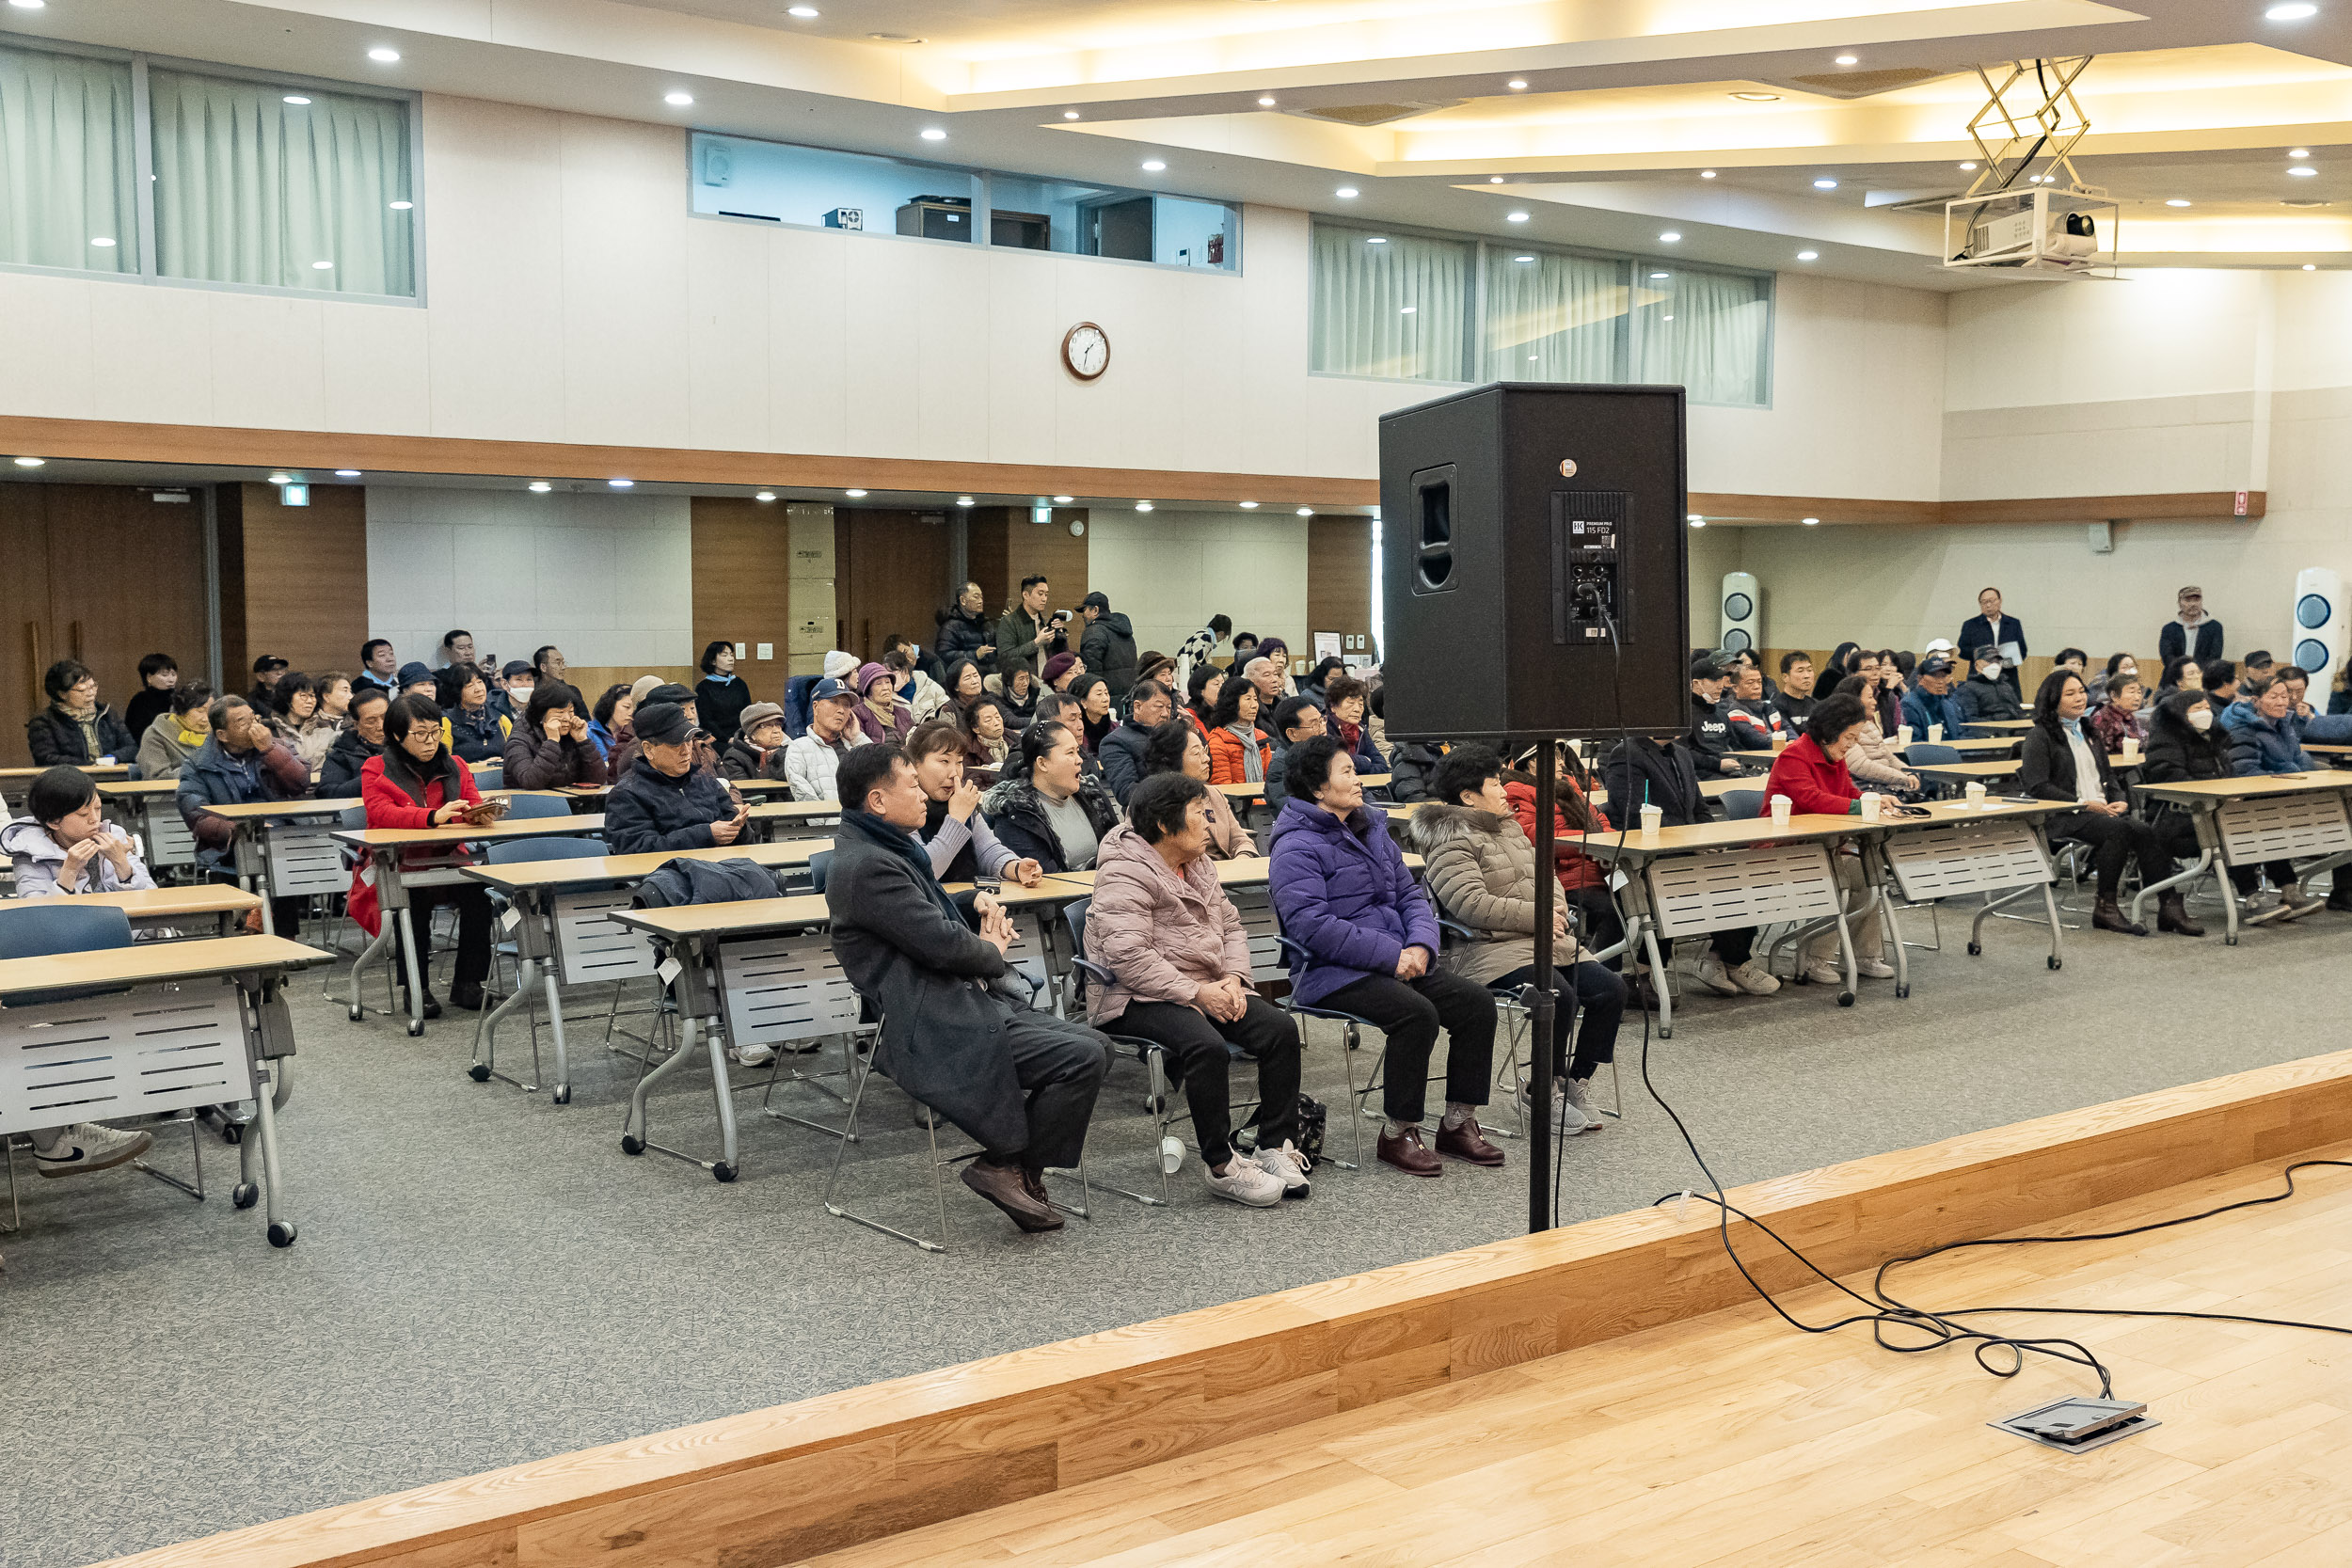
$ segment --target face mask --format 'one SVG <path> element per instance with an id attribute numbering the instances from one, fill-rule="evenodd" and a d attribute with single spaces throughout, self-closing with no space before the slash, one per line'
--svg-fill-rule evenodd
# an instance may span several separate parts
<path id="1" fill-rule="evenodd" d="M 2199 732 L 2209 731 L 2213 721 L 2213 716 L 2209 710 L 2200 710 L 2189 713 L 2186 717 L 2190 725 Z"/>
<path id="2" fill-rule="evenodd" d="M 1988 679 L 1996 678 L 2002 667 L 1999 663 L 1986 663 L 1979 667 L 1979 673 Z"/>
<path id="3" fill-rule="evenodd" d="M 2137 679 L 2137 673 L 2136 667 L 2130 666 L 2124 666 L 2118 669 L 2116 679 L 2128 680 Z"/>

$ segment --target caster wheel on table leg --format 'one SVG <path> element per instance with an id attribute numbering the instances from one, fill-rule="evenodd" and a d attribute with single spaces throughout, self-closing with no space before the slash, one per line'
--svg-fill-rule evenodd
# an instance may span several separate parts
<path id="1" fill-rule="evenodd" d="M 422 1022 L 412 1020 L 406 1025 L 407 1034 L 412 1037 L 421 1037 L 424 1031 Z"/>
<path id="2" fill-rule="evenodd" d="M 231 1190 L 232 1204 L 235 1209 L 244 1210 L 254 1207 L 260 1196 L 258 1185 L 250 1182 L 240 1182 Z"/>
<path id="3" fill-rule="evenodd" d="M 2063 961 L 2060 957 L 2052 954 L 2046 960 L 2048 969 L 2056 971 L 2062 969 Z"/>
<path id="4" fill-rule="evenodd" d="M 715 1180 L 723 1183 L 727 1183 L 735 1180 L 738 1173 L 737 1168 L 733 1165 L 724 1162 L 721 1162 L 713 1164 L 712 1171 Z"/>
<path id="5" fill-rule="evenodd" d="M 625 1133 L 620 1141 L 624 1153 L 632 1156 L 642 1155 L 645 1148 L 644 1141 Z"/>
<path id="6" fill-rule="evenodd" d="M 297 1238 L 298 1230 L 294 1223 L 290 1220 L 271 1223 L 266 1233 L 269 1243 L 274 1247 L 282 1249 L 291 1246 Z"/>
<path id="7" fill-rule="evenodd" d="M 1895 993 L 1898 999 L 1907 999 L 1910 993 L 1910 987 L 1906 984 L 1898 984 Z"/>
<path id="8" fill-rule="evenodd" d="M 1855 997 L 1853 992 L 1841 990 L 1838 995 L 1837 1001 L 1840 1007 L 1849 1007 L 1853 1005 Z"/>
<path id="9" fill-rule="evenodd" d="M 364 1007 L 358 1006 L 354 1006 L 348 1008 L 347 1016 L 350 1022 L 358 1022 L 362 1021 L 364 1014 Z"/>
<path id="10" fill-rule="evenodd" d="M 468 1070 L 469 1078 L 477 1084 L 487 1082 L 491 1076 L 491 1069 L 485 1064 L 477 1063 L 470 1066 Z"/>
<path id="11" fill-rule="evenodd" d="M 1969 956 L 1974 957 L 1981 956 L 1982 950 L 1980 943 L 1972 941 L 1967 945 L 1966 950 Z"/>
<path id="12" fill-rule="evenodd" d="M 220 1129 L 220 1135 L 224 1143 L 233 1147 L 241 1143 L 244 1130 L 241 1124 L 234 1122 L 225 1122 Z"/>
<path id="13" fill-rule="evenodd" d="M 553 1089 L 551 1098 L 554 1104 L 566 1104 L 570 1102 L 571 1097 L 571 1088 L 569 1085 L 559 1085 Z"/>

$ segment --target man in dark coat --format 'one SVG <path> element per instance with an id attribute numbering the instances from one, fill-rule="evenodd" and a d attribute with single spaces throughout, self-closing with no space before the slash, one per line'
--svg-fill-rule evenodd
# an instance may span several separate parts
<path id="1" fill-rule="evenodd" d="M 1087 623 L 1079 642 L 1079 653 L 1089 672 L 1102 675 L 1109 686 L 1114 701 L 1124 701 L 1138 673 L 1138 654 L 1129 616 L 1112 611 L 1107 597 L 1099 591 L 1090 593 L 1081 601 L 1081 612 Z"/>
<path id="2" fill-rule="evenodd" d="M 993 672 L 995 648 L 992 626 L 984 614 L 984 594 L 978 582 L 967 581 L 955 603 L 936 612 L 938 627 L 934 646 L 942 668 L 953 664 L 958 657 L 972 657 L 986 673 Z M 945 684 L 944 675 L 934 674 L 939 679 Z"/>
<path id="3" fill-rule="evenodd" d="M 963 1183 L 1005 1212 L 1024 1231 L 1057 1230 L 1063 1222 L 1048 1202 L 1041 1173 L 1076 1165 L 1109 1059 L 1109 1041 L 1090 1028 L 1031 1010 L 1004 954 L 1016 939 L 1009 918 L 992 896 L 975 898 L 979 932 L 970 929 L 931 873 L 928 855 L 914 835 L 925 826 L 927 798 L 901 748 L 888 742 L 856 749 L 841 761 L 836 784 L 844 808 L 825 886 L 833 947 L 853 987 L 883 1012 L 873 1064 L 909 1095 L 979 1141 L 985 1152 L 962 1169 Z"/>
<path id="4" fill-rule="evenodd" d="M 1098 756 L 1104 781 L 1116 800 L 1123 807 L 1129 795 L 1144 776 L 1146 750 L 1152 730 L 1170 718 L 1173 712 L 1173 698 L 1168 688 L 1155 681 L 1139 681 L 1133 689 L 1133 705 L 1129 718 L 1103 738 Z"/>
<path id="5" fill-rule="evenodd" d="M 605 836 L 610 851 L 617 855 L 704 848 L 739 842 L 746 822 L 745 811 L 718 775 L 696 767 L 696 734 L 680 705 L 659 701 L 637 710 L 634 725 L 639 751 L 627 771 L 615 778 L 605 803 Z"/>

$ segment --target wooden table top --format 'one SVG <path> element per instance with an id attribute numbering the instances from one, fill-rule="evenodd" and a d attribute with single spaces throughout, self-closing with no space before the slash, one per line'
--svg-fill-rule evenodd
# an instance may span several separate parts
<path id="1" fill-rule="evenodd" d="M 1699 785 L 1702 796 L 1708 799 L 1719 799 L 1734 791 L 1747 789 L 1762 791 L 1766 779 L 1759 777 L 1716 777 L 1702 779 Z M 1607 789 L 1597 786 L 1585 792 L 1587 800 L 1596 806 L 1605 807 L 1609 799 Z"/>
<path id="2" fill-rule="evenodd" d="M 0 960 L 0 996 L 71 987 L 151 983 L 262 970 L 298 970 L 334 963 L 336 956 L 280 937 L 247 935 L 172 942 L 144 942 L 122 947 L 51 956 Z"/>
<path id="3" fill-rule="evenodd" d="M 783 800 L 761 802 L 750 805 L 748 811 L 751 818 L 756 820 L 808 820 L 839 816 L 842 808 L 837 801 L 814 801 Z"/>
<path id="4" fill-rule="evenodd" d="M 84 894 L 37 899 L 14 899 L 0 901 L 0 908 L 18 908 L 35 904 L 68 903 L 80 907 L 96 906 L 120 908 L 134 920 L 156 917 L 246 911 L 261 907 L 262 897 L 231 883 L 201 883 L 193 885 L 99 894 Z"/>
<path id="5" fill-rule="evenodd" d="M 813 894 L 781 897 L 680 906 L 663 909 L 614 910 L 606 918 L 629 927 L 669 940 L 731 935 L 826 925 L 830 917 L 825 898 Z"/>
<path id="6" fill-rule="evenodd" d="M 363 802 L 358 797 L 245 802 L 206 806 L 205 811 L 233 822 L 277 818 L 314 817 L 339 816 L 345 811 L 360 807 Z"/>
<path id="7" fill-rule="evenodd" d="M 2352 755 L 2352 744 L 2305 742 L 2303 746 L 2304 751 L 2316 756 L 2325 755 Z"/>
<path id="8" fill-rule="evenodd" d="M 2034 818 L 2077 809 L 2072 802 L 2035 800 L 2029 803 L 1990 796 L 1982 804 L 1973 806 L 1964 800 L 1923 802 L 1922 807 L 1929 815 L 1927 818 L 1884 816 L 1877 823 L 1867 823 L 1858 818 L 1851 819 L 1859 831 L 1902 832 L 1939 825 L 1974 822 L 2001 817 Z"/>
<path id="9" fill-rule="evenodd" d="M 2021 770 L 2022 764 L 2015 759 L 1924 764 L 1906 762 L 1908 769 L 1923 776 L 1941 780 L 1987 782 L 2014 775 Z"/>
<path id="10" fill-rule="evenodd" d="M 1385 787 L 1391 783 L 1392 773 L 1366 773 L 1359 775 L 1359 782 L 1366 788 Z"/>
<path id="11" fill-rule="evenodd" d="M 97 778 L 127 775 L 130 764 L 125 763 L 72 764 L 79 770 Z M 37 767 L 0 768 L 0 782 L 31 781 L 48 769 Z"/>
<path id="12" fill-rule="evenodd" d="M 791 786 L 787 781 L 759 778 L 723 780 L 735 790 L 748 796 L 788 796 Z M 823 802 L 831 805 L 838 811 L 838 802 Z"/>
<path id="13" fill-rule="evenodd" d="M 997 891 L 996 895 L 1006 909 L 1018 909 L 1069 902 L 1089 895 L 1094 873 L 1088 871 L 1046 876 L 1035 888 L 1025 888 L 1015 882 L 1005 881 Z M 977 883 L 960 881 L 942 884 L 952 898 L 976 890 Z"/>
<path id="14" fill-rule="evenodd" d="M 179 786 L 177 779 L 156 780 L 108 780 L 98 782 L 95 787 L 101 796 L 109 799 L 137 799 L 175 795 Z"/>
<path id="15" fill-rule="evenodd" d="M 1991 720 L 1975 721 L 1970 728 L 2009 732 L 2021 732 L 2032 728 L 2034 721 L 2029 719 L 2015 720 Z"/>
<path id="16" fill-rule="evenodd" d="M 718 861 L 742 858 L 767 868 L 806 865 L 812 855 L 831 847 L 824 841 L 799 840 L 783 843 L 726 846 L 699 849 L 469 865 L 461 868 L 469 879 L 507 890 L 639 881 L 672 860 Z"/>
<path id="17" fill-rule="evenodd" d="M 2352 790 L 2352 771 L 2331 769 L 2301 773 L 2234 777 L 2228 779 L 2133 785 L 2137 791 L 2160 799 L 2188 800 L 2225 800 L 2326 791 Z"/>
<path id="18" fill-rule="evenodd" d="M 1971 738 L 1949 739 L 1939 742 L 1914 741 L 1914 745 L 1938 745 L 1960 752 L 1963 758 L 1989 758 L 2007 754 L 2022 744 L 2023 735 Z"/>
<path id="19" fill-rule="evenodd" d="M 1571 835 L 1561 842 L 1573 842 L 1592 858 L 1644 858 L 1712 849 L 1741 848 L 1766 843 L 1788 843 L 1842 836 L 1883 824 L 1863 824 L 1858 817 L 1820 815 L 1794 815 L 1786 828 L 1776 828 L 1768 816 L 1744 820 L 1662 827 L 1655 837 L 1645 838 L 1637 828 L 1621 835 L 1617 832 Z"/>
<path id="20" fill-rule="evenodd" d="M 451 847 L 467 843 L 548 836 L 596 836 L 602 833 L 605 818 L 601 814 L 579 814 L 561 816 L 512 818 L 492 825 L 405 829 L 369 829 L 340 831 L 331 835 L 339 842 L 372 849 L 409 847 Z"/>
<path id="21" fill-rule="evenodd" d="M 1233 800 L 1254 800 L 1263 796 L 1266 789 L 1265 783 L 1234 783 L 1216 784 L 1209 786 Z"/>

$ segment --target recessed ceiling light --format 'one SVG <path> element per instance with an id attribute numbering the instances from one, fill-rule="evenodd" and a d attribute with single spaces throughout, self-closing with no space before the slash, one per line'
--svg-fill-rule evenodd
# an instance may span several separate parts
<path id="1" fill-rule="evenodd" d="M 1816 179 L 1813 182 L 1814 188 L 1821 190 L 1833 190 L 1838 188 L 1839 182 L 1833 178 L 1824 177 Z"/>
<path id="2" fill-rule="evenodd" d="M 613 478 L 608 480 L 609 486 L 617 489 L 625 489 L 633 487 L 635 481 L 626 478 Z"/>
<path id="3" fill-rule="evenodd" d="M 795 5 L 787 8 L 787 15 L 798 19 L 808 20 L 817 19 L 820 14 L 817 8 L 805 5 Z"/>
<path id="4" fill-rule="evenodd" d="M 1150 513 L 1154 509 L 1152 502 L 1148 500 L 1138 500 L 1135 505 L 1135 510 L 1139 513 Z"/>
<path id="5" fill-rule="evenodd" d="M 2191 202 L 2185 198 L 2168 198 L 2165 204 L 2171 208 L 2187 208 L 2191 206 Z"/>
<path id="6" fill-rule="evenodd" d="M 313 261 L 310 265 L 312 269 L 321 271 L 331 270 L 335 264 L 330 261 L 322 260 Z"/>
<path id="7" fill-rule="evenodd" d="M 2303 159 L 2311 156 L 2309 150 L 2302 148 L 2289 150 L 2287 156 L 2293 159 Z"/>
<path id="8" fill-rule="evenodd" d="M 1532 354 L 1527 356 L 1528 362 L 1535 362 L 1539 359 L 1540 356 Z"/>
<path id="9" fill-rule="evenodd" d="M 1804 250 L 1797 253 L 1797 259 L 1802 261 L 1810 261 L 1818 260 L 1819 252 L 1812 250 Z"/>
<path id="10" fill-rule="evenodd" d="M 1537 259 L 1532 255 L 1520 255 L 1514 258 L 1515 262 L 1521 263 L 1533 263 Z"/>
<path id="11" fill-rule="evenodd" d="M 1648 275 L 1651 279 L 1663 279 L 1667 278 L 1672 275 L 1663 271 L 1657 271 Z"/>
<path id="12" fill-rule="evenodd" d="M 1959 164 L 1959 168 L 1963 171 L 1974 171 L 1979 167 L 1978 164 L 1973 161 L 1966 161 Z"/>
<path id="13" fill-rule="evenodd" d="M 273 472 L 268 478 L 267 483 L 274 484 L 283 484 L 294 483 L 293 476 L 281 470 Z M 20 459 L 20 464 L 25 460 Z"/>
<path id="14" fill-rule="evenodd" d="M 413 209 L 413 202 L 405 200 L 397 200 L 389 204 L 389 210 L 398 211 L 408 211 Z"/>
<path id="15" fill-rule="evenodd" d="M 958 497 L 956 504 L 960 507 L 970 507 L 976 504 L 973 497 L 966 495 Z"/>
<path id="16" fill-rule="evenodd" d="M 297 106 L 306 106 L 310 104 L 312 100 L 307 96 L 296 94 L 282 95 L 282 102 L 287 104 Z"/>
<path id="17" fill-rule="evenodd" d="M 2264 13 L 2267 20 L 2281 22 L 2305 20 L 2316 14 L 2318 8 L 2316 5 L 2306 3 L 2290 3 L 2271 6 Z"/>
<path id="18" fill-rule="evenodd" d="M 22 467 L 34 468 L 43 466 L 46 460 L 39 457 L 20 456 L 13 460 L 15 465 Z"/>
<path id="19" fill-rule="evenodd" d="M 869 494 L 866 490 L 858 488 L 845 490 L 845 495 L 850 499 L 864 499 Z"/>
<path id="20" fill-rule="evenodd" d="M 335 471 L 336 477 L 348 479 L 361 477 L 361 471 L 355 468 L 340 468 Z"/>
<path id="21" fill-rule="evenodd" d="M 44 9 L 46 0 L 8 0 L 14 8 L 31 10 Z"/>
<path id="22" fill-rule="evenodd" d="M 552 488 L 551 483 L 541 481 L 531 482 L 527 488 L 532 493 L 543 494 L 550 492 Z"/>
<path id="23" fill-rule="evenodd" d="M 1237 503 L 1240 508 L 1246 510 L 1255 510 L 1259 505 L 1258 501 L 1245 499 Z"/>
<path id="24" fill-rule="evenodd" d="M 1314 514 L 1312 508 L 1303 506 L 1296 509 L 1296 515 L 1303 517 L 1311 517 Z"/>
<path id="25" fill-rule="evenodd" d="M 398 50 L 386 46 L 377 46 L 367 51 L 368 58 L 378 63 L 397 63 L 402 57 Z"/>
<path id="26" fill-rule="evenodd" d="M 2306 165 L 2299 165 L 2289 167 L 2286 172 L 2291 176 L 2299 177 L 2315 177 L 2318 172 L 2315 167 Z"/>
<path id="27" fill-rule="evenodd" d="M 1730 93 L 1735 99 L 1743 102 L 1757 103 L 1777 102 L 1781 96 L 1774 93 L 1749 91 Z"/>
<path id="28" fill-rule="evenodd" d="M 1489 176 L 1489 183 L 1496 184 L 1500 184 L 1504 182 L 1504 177 L 1500 175 Z"/>
<path id="29" fill-rule="evenodd" d="M 1523 212 L 1514 212 L 1506 214 L 1507 221 L 1514 223 L 1521 223 L 1529 221 L 1530 214 Z"/>
<path id="30" fill-rule="evenodd" d="M 1143 162 L 1141 167 L 1148 172 L 1160 172 L 1165 170 L 1167 166 L 1165 161 L 1158 159 L 1151 159 Z"/>
<path id="31" fill-rule="evenodd" d="M 1372 245 L 1384 245 L 1389 242 L 1385 236 L 1372 236 L 1367 238 L 1366 243 Z"/>
<path id="32" fill-rule="evenodd" d="M 681 107 L 691 105 L 695 102 L 691 94 L 683 90 L 674 90 L 664 94 L 664 102 L 670 105 Z"/>
<path id="33" fill-rule="evenodd" d="M 1820 522 L 1819 517 L 1805 517 L 1801 520 L 1804 526 L 1818 526 Z"/>
<path id="34" fill-rule="evenodd" d="M 1529 85 L 1524 79 L 1512 79 L 1507 82 L 1506 86 L 1513 90 L 1525 90 Z"/>
<path id="35" fill-rule="evenodd" d="M 1660 242 L 1668 244 L 1678 243 L 1682 237 L 1678 231 L 1669 230 L 1661 233 L 1658 237 Z"/>
<path id="36" fill-rule="evenodd" d="M 107 248 L 116 246 L 118 241 L 111 237 L 93 237 L 89 243 L 95 247 Z"/>
<path id="37" fill-rule="evenodd" d="M 1858 57 L 1850 54 L 1836 56 L 1834 63 L 1839 66 L 1851 66 L 1858 63 Z"/>
<path id="38" fill-rule="evenodd" d="M 762 490 L 755 494 L 755 501 L 765 502 L 773 502 L 776 498 L 774 492 L 768 490 Z"/>
<path id="39" fill-rule="evenodd" d="M 1688 519 L 1689 525 L 1692 528 L 1703 528 L 1707 525 L 1703 516 L 1696 515 L 1691 515 Z"/>
<path id="40" fill-rule="evenodd" d="M 2303 263 L 2301 270 L 2309 272 L 2317 270 L 2315 263 Z"/>
<path id="41" fill-rule="evenodd" d="M 1664 322 L 1671 322 L 1676 318 L 1671 314 L 1666 314 L 1661 316 L 1661 320 Z"/>
<path id="42" fill-rule="evenodd" d="M 1699 177 L 1702 179 L 1711 180 L 1717 178 L 1717 171 L 1710 169 L 1700 171 Z"/>
<path id="43" fill-rule="evenodd" d="M 1359 195 L 1357 188 L 1344 186 L 1337 189 L 1335 194 L 1338 198 L 1344 199 L 1353 199 Z"/>
<path id="44" fill-rule="evenodd" d="M 1261 107 L 1272 107 L 1276 105 L 1276 99 L 1271 96 L 1261 96 L 1257 102 Z"/>
<path id="45" fill-rule="evenodd" d="M 935 127 L 926 127 L 919 133 L 921 139 L 933 142 L 944 141 L 946 137 L 947 133 L 943 128 Z"/>

